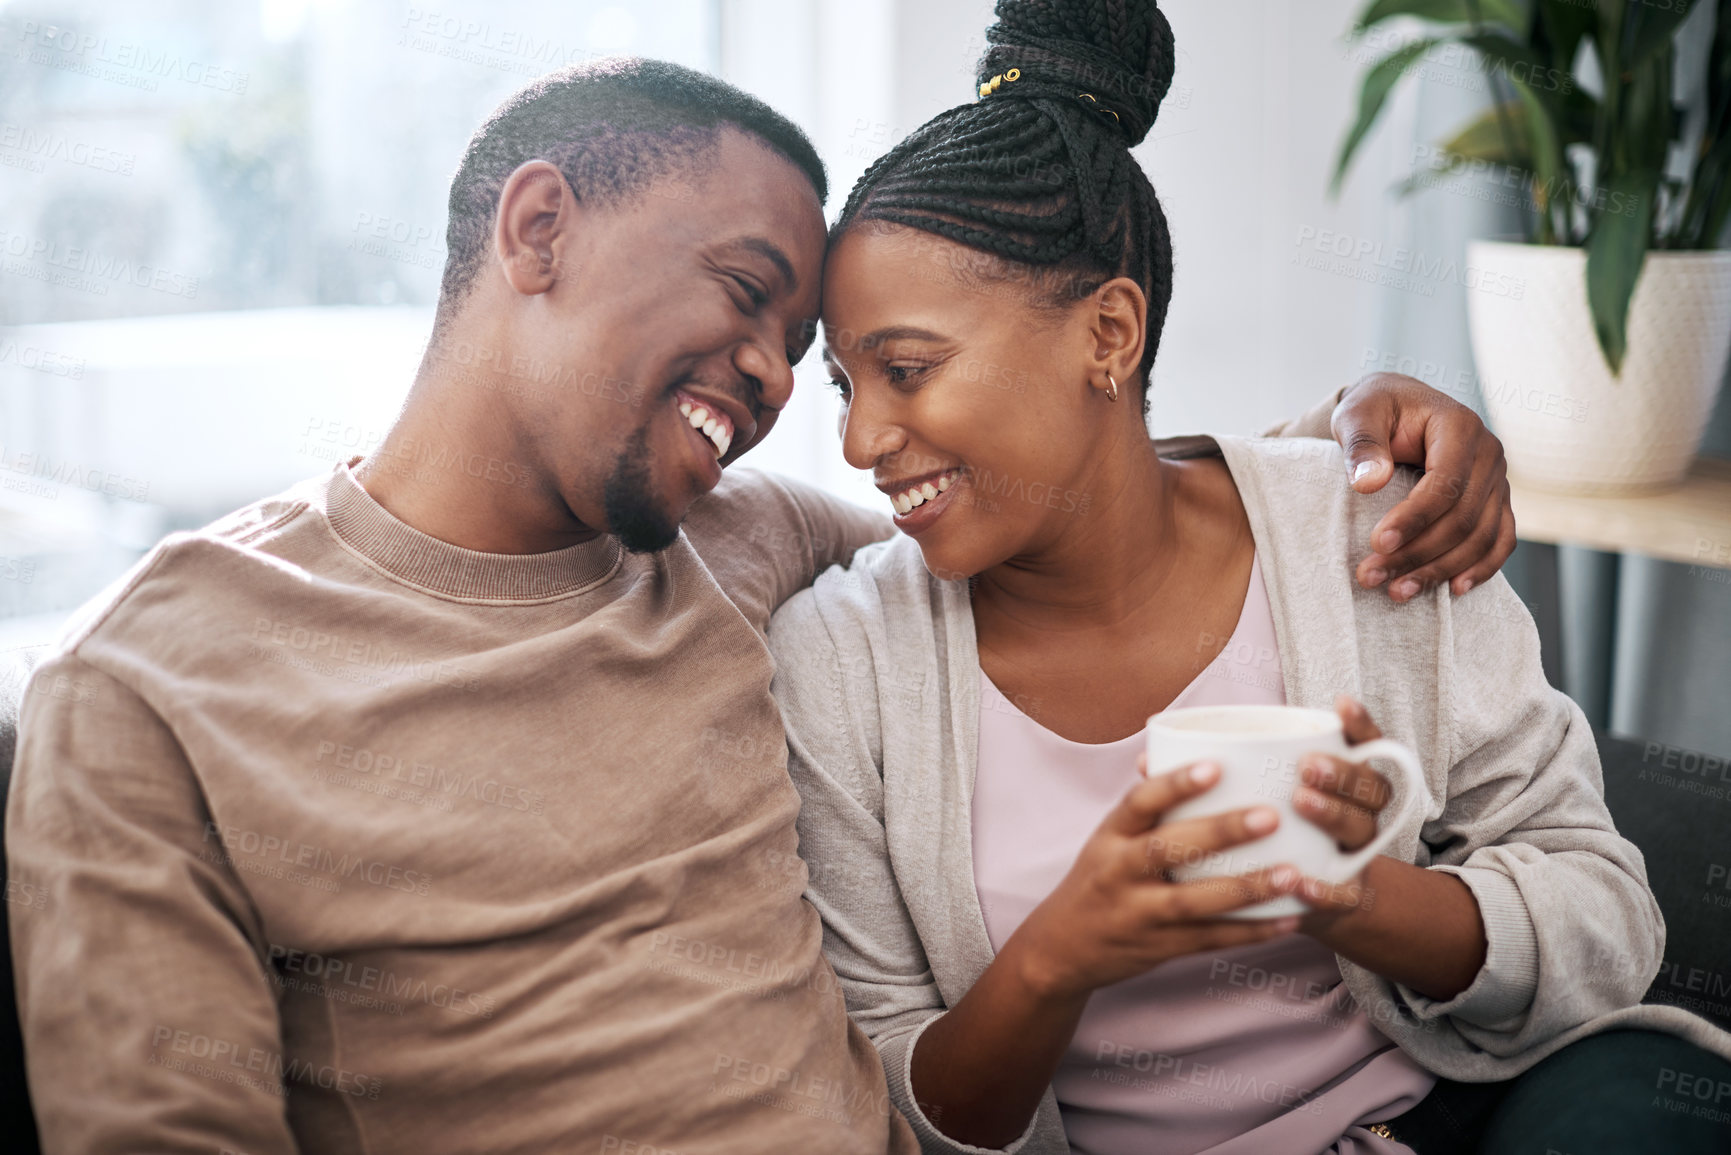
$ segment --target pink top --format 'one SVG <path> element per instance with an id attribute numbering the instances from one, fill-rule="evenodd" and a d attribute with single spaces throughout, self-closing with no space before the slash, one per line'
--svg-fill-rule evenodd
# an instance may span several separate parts
<path id="1" fill-rule="evenodd" d="M 1219 1155 L 1313 1155 L 1412 1155 L 1410 1147 L 1369 1133 L 1362 1125 L 1396 1117 L 1424 1098 L 1436 1080 L 1373 1026 L 1344 986 L 1334 955 L 1310 937 L 1297 933 L 1261 944 L 1175 959 L 1141 976 L 1094 992 L 1053 1084 L 1073 1151 L 1086 1155 L 1161 1152 Z M 1075 743 L 1042 727 L 1011 703 L 983 674 L 979 760 L 971 813 L 976 887 L 991 944 L 996 951 L 1065 874 L 1088 836 L 1136 779 L 1144 733 L 1106 744 Z M 1254 562 L 1240 619 L 1224 651 L 1173 701 L 1172 706 L 1286 703 L 1272 614 L 1258 564 Z"/>

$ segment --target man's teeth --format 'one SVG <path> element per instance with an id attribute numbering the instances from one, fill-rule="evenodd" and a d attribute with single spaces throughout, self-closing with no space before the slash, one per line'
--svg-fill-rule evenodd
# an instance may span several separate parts
<path id="1" fill-rule="evenodd" d="M 892 505 L 898 514 L 904 514 L 935 498 L 942 492 L 946 491 L 959 477 L 960 470 L 951 470 L 938 477 L 935 481 L 926 481 L 891 497 Z"/>
<path id="2" fill-rule="evenodd" d="M 698 429 L 708 437 L 715 446 L 718 459 L 725 456 L 730 446 L 732 434 L 725 421 L 715 416 L 711 416 L 705 407 L 686 401 L 681 401 L 678 407 L 680 412 L 688 421 L 692 427 Z"/>

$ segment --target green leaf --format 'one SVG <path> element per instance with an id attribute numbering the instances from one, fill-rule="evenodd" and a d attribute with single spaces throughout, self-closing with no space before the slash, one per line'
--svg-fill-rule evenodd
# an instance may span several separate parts
<path id="1" fill-rule="evenodd" d="M 1627 349 L 1627 311 L 1648 250 L 1660 173 L 1654 169 L 1616 174 L 1605 188 L 1607 201 L 1598 213 L 1587 246 L 1586 275 L 1588 302 L 1600 347 L 1612 372 L 1619 377 Z"/>
<path id="2" fill-rule="evenodd" d="M 1487 74 L 1494 78 L 1502 76 L 1560 100 L 1564 94 L 1575 90 L 1576 86 L 1570 73 L 1553 68 L 1547 60 L 1528 45 L 1497 32 L 1459 34 L 1458 40 L 1476 50 L 1485 62 Z"/>
<path id="3" fill-rule="evenodd" d="M 1374 0 L 1358 21 L 1357 31 L 1361 32 L 1383 21 L 1400 16 L 1409 16 L 1437 23 L 1472 23 L 1475 9 L 1484 21 L 1500 23 L 1517 32 L 1525 31 L 1527 17 L 1520 5 L 1512 0 L 1454 0 Z"/>
<path id="4" fill-rule="evenodd" d="M 1469 160 L 1481 160 L 1527 170 L 1532 168 L 1532 150 L 1525 109 L 1519 99 L 1511 99 L 1498 106 L 1487 108 L 1440 146 L 1445 153 Z"/>
<path id="5" fill-rule="evenodd" d="M 1550 45 L 1552 67 L 1571 73 L 1581 40 L 1591 36 L 1596 27 L 1596 16 L 1592 5 L 1584 5 L 1575 0 L 1539 0 L 1538 15 Z"/>
<path id="6" fill-rule="evenodd" d="M 1649 3 L 1637 4 L 1630 15 L 1621 57 L 1625 71 L 1637 70 L 1650 59 L 1653 54 L 1670 45 L 1680 24 L 1688 15 L 1695 0 L 1669 0 L 1668 6 L 1662 7 Z"/>
<path id="7" fill-rule="evenodd" d="M 1567 236 L 1555 236 L 1552 208 L 1554 194 L 1560 191 L 1567 195 L 1568 171 L 1566 167 L 1560 138 L 1549 108 L 1529 86 L 1517 80 L 1514 86 L 1517 97 L 1526 114 L 1524 118 L 1531 149 L 1534 186 L 1532 191 L 1541 222 L 1541 239 L 1567 241 Z"/>
<path id="8" fill-rule="evenodd" d="M 1343 142 L 1330 187 L 1331 195 L 1336 196 L 1356 150 L 1375 122 L 1391 90 L 1408 68 L 1426 52 L 1442 41 L 1435 38 L 1425 38 L 1403 46 L 1374 65 L 1365 78 L 1361 92 L 1357 120 Z"/>

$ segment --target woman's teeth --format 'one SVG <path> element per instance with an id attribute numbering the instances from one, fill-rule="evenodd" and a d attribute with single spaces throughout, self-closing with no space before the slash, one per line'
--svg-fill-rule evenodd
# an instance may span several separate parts
<path id="1" fill-rule="evenodd" d="M 917 486 L 913 486 L 891 498 L 892 504 L 897 514 L 905 514 L 937 496 L 948 489 L 959 478 L 960 469 L 946 472 L 933 481 L 926 481 Z"/>
<path id="2" fill-rule="evenodd" d="M 731 443 L 732 431 L 724 418 L 711 415 L 706 408 L 688 401 L 681 401 L 678 407 L 680 412 L 693 428 L 699 429 L 715 446 L 718 459 L 725 456 Z"/>

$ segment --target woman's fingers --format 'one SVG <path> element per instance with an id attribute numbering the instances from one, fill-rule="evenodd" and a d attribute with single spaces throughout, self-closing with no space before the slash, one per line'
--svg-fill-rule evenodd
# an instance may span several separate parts
<path id="1" fill-rule="evenodd" d="M 1281 864 L 1246 874 L 1203 879 L 1165 887 L 1148 898 L 1147 915 L 1150 921 L 1160 924 L 1195 922 L 1219 918 L 1226 913 L 1294 893 L 1304 880 L 1302 874 L 1290 864 Z"/>
<path id="2" fill-rule="evenodd" d="M 1380 806 L 1373 809 L 1334 792 L 1302 786 L 1294 790 L 1293 803 L 1299 814 L 1331 836 L 1343 851 L 1354 851 L 1369 843 L 1377 834 L 1376 813 Z"/>
<path id="3" fill-rule="evenodd" d="M 1264 837 L 1278 827 L 1279 815 L 1272 807 L 1258 806 L 1162 824 L 1139 840 L 1142 875 L 1148 875 L 1183 866 L 1204 866 L 1216 857 L 1219 851 Z"/>
<path id="4" fill-rule="evenodd" d="M 1194 954 L 1209 951 L 1218 951 L 1265 941 L 1292 933 L 1302 924 L 1300 918 L 1293 916 L 1268 920 L 1222 919 L 1187 926 L 1179 925 L 1161 928 L 1170 932 L 1183 932 L 1187 937 L 1185 954 Z"/>
<path id="5" fill-rule="evenodd" d="M 1342 721 L 1344 737 L 1349 744 L 1356 745 L 1383 737 L 1383 733 L 1360 702 L 1349 695 L 1341 694 L 1336 697 L 1334 704 L 1335 711 Z"/>
<path id="6" fill-rule="evenodd" d="M 1164 813 L 1176 805 L 1211 788 L 1219 778 L 1220 768 L 1212 763 L 1199 763 L 1142 779 L 1125 794 L 1101 824 L 1101 828 L 1128 838 L 1142 834 L 1157 825 Z"/>

